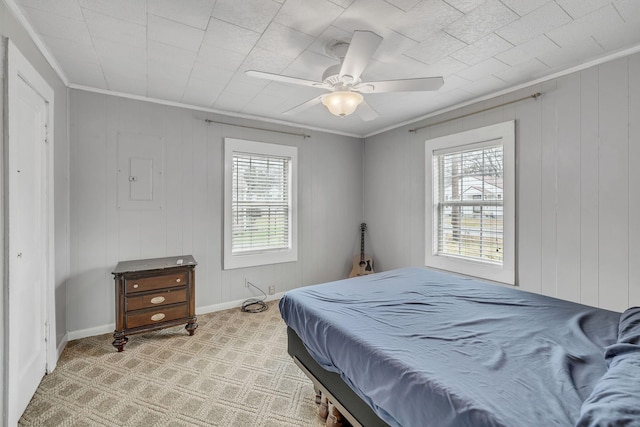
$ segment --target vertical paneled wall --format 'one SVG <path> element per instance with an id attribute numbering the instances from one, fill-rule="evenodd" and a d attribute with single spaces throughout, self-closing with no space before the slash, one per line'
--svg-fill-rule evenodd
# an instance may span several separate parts
<path id="1" fill-rule="evenodd" d="M 70 332 L 95 328 L 99 329 L 114 322 L 114 287 L 111 272 L 119 260 L 193 254 L 199 264 L 196 270 L 196 307 L 202 309 L 255 296 L 243 287 L 245 278 L 266 290 L 272 284 L 278 293 L 299 286 L 347 277 L 351 258 L 358 249 L 358 227 L 362 217 L 362 140 L 315 132 L 309 138 L 224 125 L 205 123 L 205 113 L 80 91 L 71 90 L 71 277 L 68 293 L 67 319 Z M 297 146 L 299 159 L 299 253 L 297 262 L 226 271 L 222 269 L 223 212 L 223 139 L 229 137 Z M 126 210 L 117 208 L 117 144 L 119 131 L 164 139 L 165 147 L 163 208 L 159 210 Z M 276 125 L 248 123 L 255 126 L 279 129 Z M 226 121 L 239 119 L 215 117 Z"/>
<path id="2" fill-rule="evenodd" d="M 517 167 L 517 280 L 521 289 L 619 311 L 640 303 L 640 55 L 636 54 L 578 72 L 412 125 L 367 138 L 365 142 L 365 218 L 369 226 L 370 247 L 379 270 L 411 265 L 420 267 L 424 262 L 424 140 L 508 120 L 516 119 Z M 411 134 L 408 130 L 414 127 L 464 115 L 535 93 L 543 93 L 538 100 L 527 100 L 430 127 Z"/>

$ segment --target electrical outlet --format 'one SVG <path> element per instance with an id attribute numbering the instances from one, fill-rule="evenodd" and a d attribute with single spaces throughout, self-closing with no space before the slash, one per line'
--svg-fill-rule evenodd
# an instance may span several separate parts
<path id="1" fill-rule="evenodd" d="M 274 285 L 270 285 L 268 289 L 268 294 L 270 295 L 274 295 L 275 293 L 275 287 Z"/>
<path id="2" fill-rule="evenodd" d="M 244 281 L 244 287 L 247 288 L 249 287 L 249 282 L 245 276 Z"/>

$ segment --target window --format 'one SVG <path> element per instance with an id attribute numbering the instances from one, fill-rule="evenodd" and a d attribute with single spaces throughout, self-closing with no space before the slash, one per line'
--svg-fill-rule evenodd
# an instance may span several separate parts
<path id="1" fill-rule="evenodd" d="M 446 255 L 499 264 L 503 262 L 503 201 L 496 198 L 503 190 L 503 152 L 502 145 L 480 148 L 462 148 L 456 147 L 454 151 L 434 152 L 433 159 L 434 183 L 437 179 L 438 184 L 434 189 L 434 199 L 436 210 L 437 254 Z"/>
<path id="2" fill-rule="evenodd" d="M 297 211 L 296 198 L 297 178 L 296 173 L 297 147 L 225 138 L 225 212 L 224 243 L 224 268 L 228 269 L 286 262 L 297 261 Z"/>
<path id="3" fill-rule="evenodd" d="M 425 265 L 511 284 L 515 282 L 515 187 L 514 122 L 512 121 L 426 141 L 426 179 L 427 205 L 426 210 L 427 224 Z"/>

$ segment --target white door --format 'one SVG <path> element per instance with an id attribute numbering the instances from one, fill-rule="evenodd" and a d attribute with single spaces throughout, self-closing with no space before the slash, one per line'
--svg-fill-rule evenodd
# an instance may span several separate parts
<path id="1" fill-rule="evenodd" d="M 9 241 L 7 254 L 8 262 L 9 295 L 8 300 L 8 382 L 9 386 L 7 403 L 8 425 L 15 425 L 25 409 L 47 370 L 48 352 L 47 342 L 50 338 L 48 331 L 48 300 L 50 281 L 49 253 L 50 249 L 49 158 L 52 154 L 47 139 L 50 104 L 23 74 L 17 73 L 16 78 L 11 81 L 11 90 L 9 94 L 9 121 L 8 168 L 6 174 L 8 181 L 8 229 L 6 235 Z"/>

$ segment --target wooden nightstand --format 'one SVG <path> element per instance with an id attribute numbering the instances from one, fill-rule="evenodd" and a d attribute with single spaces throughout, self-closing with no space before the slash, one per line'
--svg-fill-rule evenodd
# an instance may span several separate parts
<path id="1" fill-rule="evenodd" d="M 128 341 L 127 335 L 146 332 L 186 323 L 185 329 L 192 335 L 197 327 L 195 312 L 195 267 L 197 263 L 191 255 L 119 262 L 112 273 L 115 279 L 116 317 L 116 328 L 113 335 L 114 339 L 112 344 L 121 352 Z"/>

